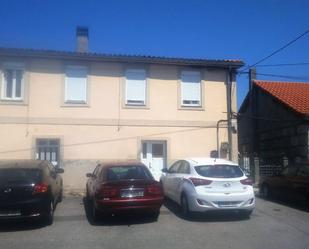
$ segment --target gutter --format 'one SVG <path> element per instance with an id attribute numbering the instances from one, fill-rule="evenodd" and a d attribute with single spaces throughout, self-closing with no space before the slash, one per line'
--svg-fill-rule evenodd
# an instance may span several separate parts
<path id="1" fill-rule="evenodd" d="M 212 60 L 200 59 L 180 58 L 160 57 L 154 56 L 132 55 L 115 55 L 111 54 L 89 53 L 71 52 L 67 51 L 45 50 L 34 49 L 12 48 L 6 48 L 0 47 L 0 56 L 28 57 L 39 58 L 64 59 L 90 61 L 122 62 L 157 64 L 174 65 L 195 66 L 223 68 L 234 68 L 236 69 L 241 67 L 245 64 L 239 60 Z"/>

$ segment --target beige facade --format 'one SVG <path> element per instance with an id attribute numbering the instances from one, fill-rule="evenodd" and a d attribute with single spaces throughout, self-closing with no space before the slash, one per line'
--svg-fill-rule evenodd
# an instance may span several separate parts
<path id="1" fill-rule="evenodd" d="M 160 141 L 164 143 L 166 165 L 179 158 L 209 156 L 211 151 L 217 149 L 217 140 L 216 127 L 218 120 L 227 118 L 226 86 L 227 76 L 227 68 L 199 67 L 193 69 L 200 72 L 201 78 L 201 107 L 182 107 L 180 99 L 180 73 L 184 70 L 193 70 L 183 65 L 168 65 L 153 63 L 140 63 L 114 62 L 52 58 L 21 57 L 1 56 L 0 61 L 1 67 L 0 90 L 4 91 L 3 85 L 5 80 L 3 75 L 6 63 L 19 62 L 24 66 L 22 100 L 16 101 L 1 99 L 0 104 L 0 159 L 29 159 L 38 157 L 37 139 L 54 138 L 60 140 L 60 164 L 65 169 L 64 180 L 65 188 L 80 188 L 85 186 L 86 179 L 85 174 L 92 171 L 99 161 L 126 159 L 141 159 L 143 147 L 142 141 Z M 87 67 L 87 104 L 66 104 L 64 100 L 65 90 L 65 68 L 69 65 L 81 65 Z M 125 73 L 126 68 L 143 68 L 147 71 L 146 102 L 145 106 L 127 106 L 125 102 Z M 223 128 L 219 133 L 220 143 L 228 141 L 227 129 Z M 236 83 L 233 81 L 232 94 L 232 106 L 236 112 Z M 233 160 L 237 161 L 237 137 L 233 134 Z"/>

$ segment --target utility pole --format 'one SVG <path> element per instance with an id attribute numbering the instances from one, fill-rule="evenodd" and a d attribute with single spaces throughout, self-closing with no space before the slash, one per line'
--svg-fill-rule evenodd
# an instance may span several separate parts
<path id="1" fill-rule="evenodd" d="M 258 144 L 258 126 L 257 121 L 255 118 L 257 115 L 257 99 L 256 92 L 253 86 L 253 82 L 256 78 L 256 70 L 255 68 L 251 68 L 250 70 L 249 68 L 249 98 L 250 114 L 251 118 L 249 123 L 251 128 L 250 133 L 250 167 L 252 166 L 254 170 L 254 175 L 255 183 L 259 182 L 259 165 Z"/>
<path id="2" fill-rule="evenodd" d="M 249 71 L 249 91 L 250 95 L 252 92 L 251 92 L 253 84 L 253 80 L 257 79 L 256 78 L 256 68 L 250 68 Z M 251 99 L 251 96 L 250 97 Z"/>

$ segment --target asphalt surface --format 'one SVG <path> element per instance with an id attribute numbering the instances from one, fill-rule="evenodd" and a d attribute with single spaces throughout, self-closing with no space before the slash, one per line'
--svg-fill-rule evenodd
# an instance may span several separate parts
<path id="1" fill-rule="evenodd" d="M 208 249 L 246 249 L 251 248 L 262 249 L 285 249 L 289 248 L 298 249 L 309 249 L 309 213 L 300 209 L 261 199 L 257 199 L 257 207 L 249 220 L 237 214 L 225 213 L 196 216 L 189 220 L 182 219 L 177 211 L 177 206 L 169 200 L 162 208 L 159 219 L 155 221 L 143 216 L 116 216 L 95 224 L 87 217 L 82 197 L 67 197 L 58 206 L 55 213 L 55 223 L 50 226 L 43 226 L 39 223 L 33 221 L 27 222 L 0 222 L 0 249 L 7 249 L 36 249 L 40 248 L 47 249 L 54 249 L 58 248 L 71 249 L 101 248 L 146 249 L 175 248 L 179 249 L 186 248 L 195 249 L 199 248 Z"/>

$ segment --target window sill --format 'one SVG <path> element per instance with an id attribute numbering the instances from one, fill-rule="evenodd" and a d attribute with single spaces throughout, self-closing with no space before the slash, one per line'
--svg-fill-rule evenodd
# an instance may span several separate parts
<path id="1" fill-rule="evenodd" d="M 60 106 L 63 107 L 71 107 L 84 108 L 88 108 L 91 106 L 87 103 L 80 103 L 66 102 L 68 103 L 64 103 Z"/>
<path id="2" fill-rule="evenodd" d="M 179 105 L 178 110 L 182 110 L 197 111 L 203 111 L 206 109 L 202 106 L 180 106 Z"/>
<path id="3" fill-rule="evenodd" d="M 6 99 L 0 99 L 0 105 L 17 105 L 26 106 L 27 104 L 24 100 L 20 100 Z"/>
<path id="4" fill-rule="evenodd" d="M 122 108 L 125 109 L 146 109 L 146 110 L 151 108 L 147 107 L 149 106 L 143 105 L 123 105 Z"/>

